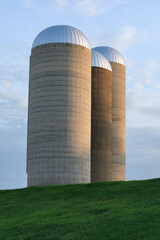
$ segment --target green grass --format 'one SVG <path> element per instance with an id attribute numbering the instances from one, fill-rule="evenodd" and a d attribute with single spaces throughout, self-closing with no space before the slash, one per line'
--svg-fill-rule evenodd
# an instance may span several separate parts
<path id="1" fill-rule="evenodd" d="M 22 189 L 10 190 L 0 190 L 0 240 L 47 240 L 134 240 L 160 240 L 160 179 L 154 179 L 152 180 L 121 182 L 107 182 L 87 184 L 68 185 L 58 186 L 32 187 Z"/>

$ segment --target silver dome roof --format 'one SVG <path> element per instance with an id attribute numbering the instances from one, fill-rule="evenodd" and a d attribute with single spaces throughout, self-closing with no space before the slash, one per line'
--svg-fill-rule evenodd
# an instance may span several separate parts
<path id="1" fill-rule="evenodd" d="M 95 67 L 99 67 L 104 68 L 112 72 L 112 70 L 111 66 L 109 62 L 103 55 L 96 51 L 92 49 L 91 52 L 91 66 Z"/>
<path id="2" fill-rule="evenodd" d="M 106 57 L 109 62 L 114 62 L 119 63 L 125 66 L 125 62 L 123 56 L 116 50 L 110 47 L 104 46 L 102 46 L 98 47 L 92 48 L 102 54 L 105 58 Z"/>
<path id="3" fill-rule="evenodd" d="M 65 25 L 56 25 L 47 28 L 40 32 L 35 39 L 32 46 L 32 49 L 37 46 L 44 44 L 51 43 L 70 43 L 80 45 L 90 49 L 90 44 L 88 40 L 84 34 L 82 32 L 75 28 L 71 26 Z"/>

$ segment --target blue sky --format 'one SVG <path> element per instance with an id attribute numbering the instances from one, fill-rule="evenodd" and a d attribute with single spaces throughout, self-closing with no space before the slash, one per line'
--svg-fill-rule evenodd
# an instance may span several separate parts
<path id="1" fill-rule="evenodd" d="M 26 187 L 26 139 L 28 84 L 30 51 L 33 40 L 40 31 L 49 26 L 60 24 L 67 24 L 75 27 L 82 31 L 88 38 L 92 47 L 100 45 L 106 45 L 117 49 L 124 56 L 127 67 L 127 156 L 126 160 L 127 164 L 126 174 L 127 180 L 155 178 L 160 177 L 160 13 L 160 4 L 159 0 L 85 0 L 13 0 L 0 1 L 0 107 L 0 189 L 19 188 Z"/>

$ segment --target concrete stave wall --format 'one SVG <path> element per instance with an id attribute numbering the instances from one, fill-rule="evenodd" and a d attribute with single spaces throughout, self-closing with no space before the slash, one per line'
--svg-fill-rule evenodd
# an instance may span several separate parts
<path id="1" fill-rule="evenodd" d="M 28 186 L 35 185 L 64 184 L 90 182 L 90 157 L 91 103 L 91 55 L 90 50 L 84 47 L 72 44 L 45 44 L 45 45 L 37 47 L 32 50 L 30 69 L 29 103 L 28 118 L 28 139 L 27 162 Z"/>
<path id="2" fill-rule="evenodd" d="M 124 65 L 118 63 L 112 62 L 110 62 L 110 63 L 112 67 L 112 181 L 126 180 L 126 69 Z"/>
<path id="3" fill-rule="evenodd" d="M 112 72 L 106 69 L 97 67 L 92 67 L 92 87 L 91 120 L 91 182 L 103 181 L 107 181 L 112 180 Z"/>

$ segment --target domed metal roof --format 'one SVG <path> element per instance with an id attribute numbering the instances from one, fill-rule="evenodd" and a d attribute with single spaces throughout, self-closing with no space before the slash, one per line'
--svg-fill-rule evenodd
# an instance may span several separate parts
<path id="1" fill-rule="evenodd" d="M 51 43 L 70 43 L 80 45 L 90 49 L 90 44 L 88 40 L 84 34 L 82 32 L 75 28 L 71 26 L 65 25 L 56 25 L 47 28 L 40 32 L 35 39 L 32 46 L 32 49 L 37 46 L 44 44 Z"/>
<path id="2" fill-rule="evenodd" d="M 109 62 L 114 62 L 122 64 L 125 66 L 125 62 L 123 56 L 116 50 L 110 47 L 104 46 L 102 46 L 98 47 L 92 48 L 102 54 L 105 58 L 106 57 Z"/>
<path id="3" fill-rule="evenodd" d="M 104 68 L 112 72 L 112 70 L 111 66 L 109 62 L 103 55 L 96 51 L 92 49 L 91 52 L 91 66 L 95 67 L 99 67 Z"/>

